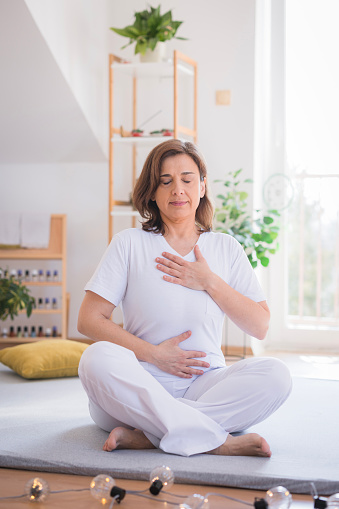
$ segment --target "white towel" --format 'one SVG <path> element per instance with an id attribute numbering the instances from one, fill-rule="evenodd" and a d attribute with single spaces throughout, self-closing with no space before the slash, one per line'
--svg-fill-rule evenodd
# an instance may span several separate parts
<path id="1" fill-rule="evenodd" d="M 3 245 L 16 246 L 20 245 L 21 235 L 21 212 L 14 212 L 0 211 L 0 244 Z"/>
<path id="2" fill-rule="evenodd" d="M 26 248 L 38 248 L 43 249 L 48 248 L 49 243 L 50 231 L 50 223 L 51 219 L 49 214 L 41 213 L 31 213 L 27 212 L 22 214 L 21 225 L 21 247 Z"/>

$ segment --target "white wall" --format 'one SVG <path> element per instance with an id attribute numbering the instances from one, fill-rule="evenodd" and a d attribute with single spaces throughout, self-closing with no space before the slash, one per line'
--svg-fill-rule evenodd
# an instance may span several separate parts
<path id="1" fill-rule="evenodd" d="M 104 153 L 108 155 L 107 109 L 108 101 L 108 82 L 107 78 L 108 68 L 108 40 L 109 36 L 108 23 L 107 0 L 25 0 L 29 9 L 75 96 Z"/>
<path id="2" fill-rule="evenodd" d="M 174 19 L 185 21 L 177 33 L 190 41 L 169 41 L 168 53 L 177 48 L 199 62 L 198 82 L 198 143 L 207 161 L 211 181 L 224 176 L 229 171 L 244 167 L 245 176 L 251 176 L 253 171 L 254 49 L 255 3 L 251 0 L 184 0 L 162 0 L 162 11 L 173 9 Z M 83 286 L 95 268 L 107 244 L 108 189 L 107 164 L 0 165 L 1 180 L 6 182 L 6 190 L 0 185 L 0 208 L 22 210 L 26 208 L 68 214 L 68 290 L 71 294 L 70 337 L 81 337 L 76 331 L 77 312 L 83 296 Z M 148 7 L 144 0 L 129 0 L 125 2 L 85 0 L 25 0 L 66 78 L 103 150 L 107 151 L 108 113 L 107 87 L 109 51 L 125 58 L 134 58 L 132 46 L 123 51 L 119 48 L 128 41 L 109 30 L 111 26 L 122 27 L 133 22 L 133 12 Z M 215 106 L 215 91 L 223 89 L 231 89 L 231 106 Z M 243 335 L 233 330 L 230 344 L 242 344 Z"/>

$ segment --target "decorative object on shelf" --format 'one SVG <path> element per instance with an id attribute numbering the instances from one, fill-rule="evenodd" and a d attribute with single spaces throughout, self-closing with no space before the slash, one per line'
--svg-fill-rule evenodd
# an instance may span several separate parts
<path id="1" fill-rule="evenodd" d="M 291 179 L 286 175 L 282 173 L 277 173 L 270 176 L 265 183 L 263 187 L 263 198 L 266 205 L 270 208 L 280 211 L 287 209 L 291 204 L 293 200 L 294 196 L 294 188 Z"/>
<path id="2" fill-rule="evenodd" d="M 0 319 L 4 320 L 9 317 L 12 319 L 17 316 L 20 310 L 26 310 L 27 317 L 30 316 L 35 305 L 35 299 L 30 295 L 30 291 L 22 284 L 21 280 L 11 276 L 8 278 L 4 278 L 1 274 L 0 281 Z"/>
<path id="3" fill-rule="evenodd" d="M 214 226 L 215 231 L 219 231 L 232 235 L 242 245 L 249 260 L 253 268 L 257 266 L 259 261 L 263 267 L 269 266 L 269 255 L 275 254 L 279 246 L 277 239 L 280 228 L 275 222 L 276 217 L 280 215 L 278 211 L 274 209 L 266 211 L 264 215 L 260 209 L 256 210 L 256 214 L 260 214 L 258 218 L 254 219 L 247 213 L 247 203 L 248 193 L 240 189 L 239 185 L 243 183 L 252 183 L 251 178 L 241 181 L 239 177 L 242 169 L 233 172 L 229 172 L 226 180 L 217 180 L 214 182 L 222 182 L 226 189 L 224 194 L 218 194 L 217 199 L 221 200 L 221 207 L 215 209 Z"/>
<path id="4" fill-rule="evenodd" d="M 112 27 L 111 30 L 121 36 L 129 38 L 129 43 L 120 49 L 123 49 L 131 44 L 136 43 L 135 48 L 135 54 L 140 53 L 141 61 L 146 62 L 159 61 L 163 60 L 165 56 L 164 51 L 164 42 L 173 38 L 183 40 L 188 40 L 182 37 L 177 37 L 176 33 L 183 21 L 172 21 L 172 12 L 171 10 L 162 15 L 160 13 L 160 4 L 156 9 L 150 6 L 149 10 L 140 11 L 134 13 L 135 19 L 134 24 L 121 29 Z"/>

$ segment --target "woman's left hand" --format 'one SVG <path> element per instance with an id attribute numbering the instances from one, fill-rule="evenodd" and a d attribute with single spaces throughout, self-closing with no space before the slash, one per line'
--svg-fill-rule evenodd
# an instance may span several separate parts
<path id="1" fill-rule="evenodd" d="M 163 258 L 156 258 L 157 265 L 156 268 L 167 275 L 162 276 L 164 280 L 175 284 L 179 284 L 194 290 L 206 290 L 209 279 L 213 275 L 197 244 L 194 249 L 194 253 L 196 258 L 196 262 L 189 262 L 178 256 L 166 252 L 162 253 Z"/>

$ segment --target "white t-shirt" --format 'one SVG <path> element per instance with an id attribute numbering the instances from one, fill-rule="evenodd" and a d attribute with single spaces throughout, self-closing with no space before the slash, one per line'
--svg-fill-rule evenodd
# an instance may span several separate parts
<path id="1" fill-rule="evenodd" d="M 124 326 L 126 330 L 140 338 L 156 345 L 165 340 L 189 330 L 192 332 L 191 337 L 180 343 L 181 349 L 203 351 L 208 355 L 202 359 L 210 364 L 211 368 L 226 366 L 221 349 L 222 329 L 224 313 L 207 292 L 194 290 L 163 280 L 163 273 L 156 268 L 156 257 L 161 257 L 164 251 L 180 256 L 167 242 L 163 235 L 132 228 L 122 231 L 114 236 L 94 274 L 85 288 L 99 295 L 116 306 L 121 304 Z M 232 236 L 223 233 L 205 232 L 200 235 L 198 245 L 211 270 L 218 275 L 234 289 L 256 302 L 263 301 L 265 297 L 254 272 L 242 247 Z M 152 364 L 142 362 L 145 368 L 156 377 L 166 374 Z M 184 259 L 190 262 L 196 261 L 193 249 Z"/>

